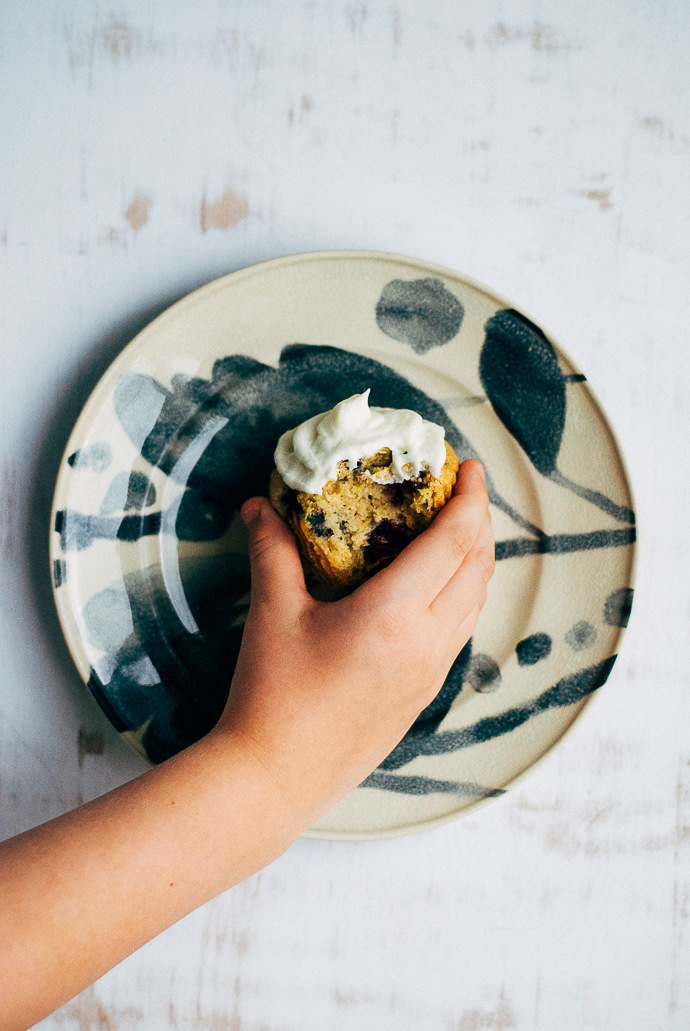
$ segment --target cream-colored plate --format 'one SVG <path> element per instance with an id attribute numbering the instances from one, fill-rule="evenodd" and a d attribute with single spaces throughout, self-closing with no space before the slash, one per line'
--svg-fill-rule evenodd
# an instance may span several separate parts
<path id="1" fill-rule="evenodd" d="M 275 441 L 283 430 L 370 386 L 372 405 L 412 408 L 441 425 L 461 458 L 479 456 L 486 466 L 497 545 L 497 569 L 474 637 L 458 658 L 440 695 L 380 769 L 318 822 L 312 835 L 345 838 L 399 834 L 434 825 L 501 794 L 560 739 L 610 672 L 631 607 L 634 525 L 629 484 L 617 443 L 583 376 L 545 333 L 494 293 L 456 273 L 415 259 L 365 252 L 325 252 L 277 259 L 231 274 L 191 294 L 154 321 L 120 355 L 97 386 L 75 426 L 61 467 L 55 494 L 51 546 L 56 600 L 66 639 L 80 673 L 117 729 L 150 761 L 159 762 L 202 735 L 216 721 L 225 699 L 248 605 L 249 570 L 238 508 L 247 496 L 266 492 Z"/>

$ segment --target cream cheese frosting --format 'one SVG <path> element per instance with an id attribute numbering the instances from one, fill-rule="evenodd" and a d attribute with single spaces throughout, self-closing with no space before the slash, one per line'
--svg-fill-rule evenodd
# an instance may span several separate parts
<path id="1" fill-rule="evenodd" d="M 285 483 L 293 489 L 313 494 L 321 494 L 326 482 L 337 479 L 339 462 L 344 462 L 353 470 L 360 459 L 372 456 L 383 448 L 389 448 L 392 455 L 391 465 L 384 470 L 383 478 L 373 475 L 380 482 L 402 482 L 416 477 L 427 468 L 434 477 L 440 474 L 446 458 L 443 427 L 422 418 L 418 413 L 407 409 L 369 407 L 370 389 L 342 401 L 329 411 L 316 415 L 280 437 L 274 455 L 276 466 Z"/>

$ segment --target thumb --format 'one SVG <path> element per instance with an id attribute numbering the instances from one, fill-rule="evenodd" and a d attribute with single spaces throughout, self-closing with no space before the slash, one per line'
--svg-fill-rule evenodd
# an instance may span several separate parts
<path id="1" fill-rule="evenodd" d="M 304 575 L 295 537 L 287 525 L 274 510 L 266 498 L 254 497 L 245 502 L 241 510 L 241 516 L 249 532 L 249 554 L 251 566 L 251 583 L 252 601 L 283 602 L 290 597 L 296 602 L 307 596 Z"/>

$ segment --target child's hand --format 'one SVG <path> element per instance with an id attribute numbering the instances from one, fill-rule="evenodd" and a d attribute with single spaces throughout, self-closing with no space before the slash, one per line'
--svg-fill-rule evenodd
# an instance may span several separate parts
<path id="1" fill-rule="evenodd" d="M 362 781 L 385 758 L 440 689 L 454 659 L 469 638 L 486 597 L 486 586 L 494 569 L 494 545 L 482 467 L 474 460 L 462 464 L 452 498 L 428 529 L 388 566 L 347 597 L 335 602 L 318 602 L 307 593 L 295 538 L 265 499 L 253 498 L 244 505 L 243 516 L 248 525 L 252 574 L 252 601 L 228 704 L 216 732 L 237 734 L 267 768 L 286 804 L 303 812 L 309 822 Z"/>

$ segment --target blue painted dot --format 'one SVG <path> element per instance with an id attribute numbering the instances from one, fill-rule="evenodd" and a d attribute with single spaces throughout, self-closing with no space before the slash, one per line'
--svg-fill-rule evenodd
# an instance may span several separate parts
<path id="1" fill-rule="evenodd" d="M 518 662 L 521 666 L 532 665 L 551 654 L 552 642 L 550 636 L 544 633 L 538 633 L 526 638 L 519 642 L 516 647 Z"/>
<path id="2" fill-rule="evenodd" d="M 441 280 L 430 278 L 411 281 L 393 280 L 384 287 L 376 308 L 376 320 L 379 327 L 385 334 L 397 340 L 408 344 L 418 353 L 423 354 L 435 347 L 444 345 L 458 333 L 464 316 L 464 308 L 457 298 L 445 287 Z"/>
<path id="3" fill-rule="evenodd" d="M 604 610 L 604 618 L 606 623 L 611 626 L 627 627 L 632 606 L 633 592 L 632 588 L 623 588 L 614 592 L 606 599 Z"/>
<path id="4" fill-rule="evenodd" d="M 467 681 L 478 693 L 489 693 L 494 691 L 499 687 L 501 676 L 499 666 L 492 657 L 486 654 L 480 653 L 471 658 L 467 672 Z"/>
<path id="5" fill-rule="evenodd" d="M 575 651 L 582 651 L 592 646 L 596 640 L 597 632 L 594 626 L 587 621 L 583 620 L 572 626 L 565 636 L 566 643 Z"/>

